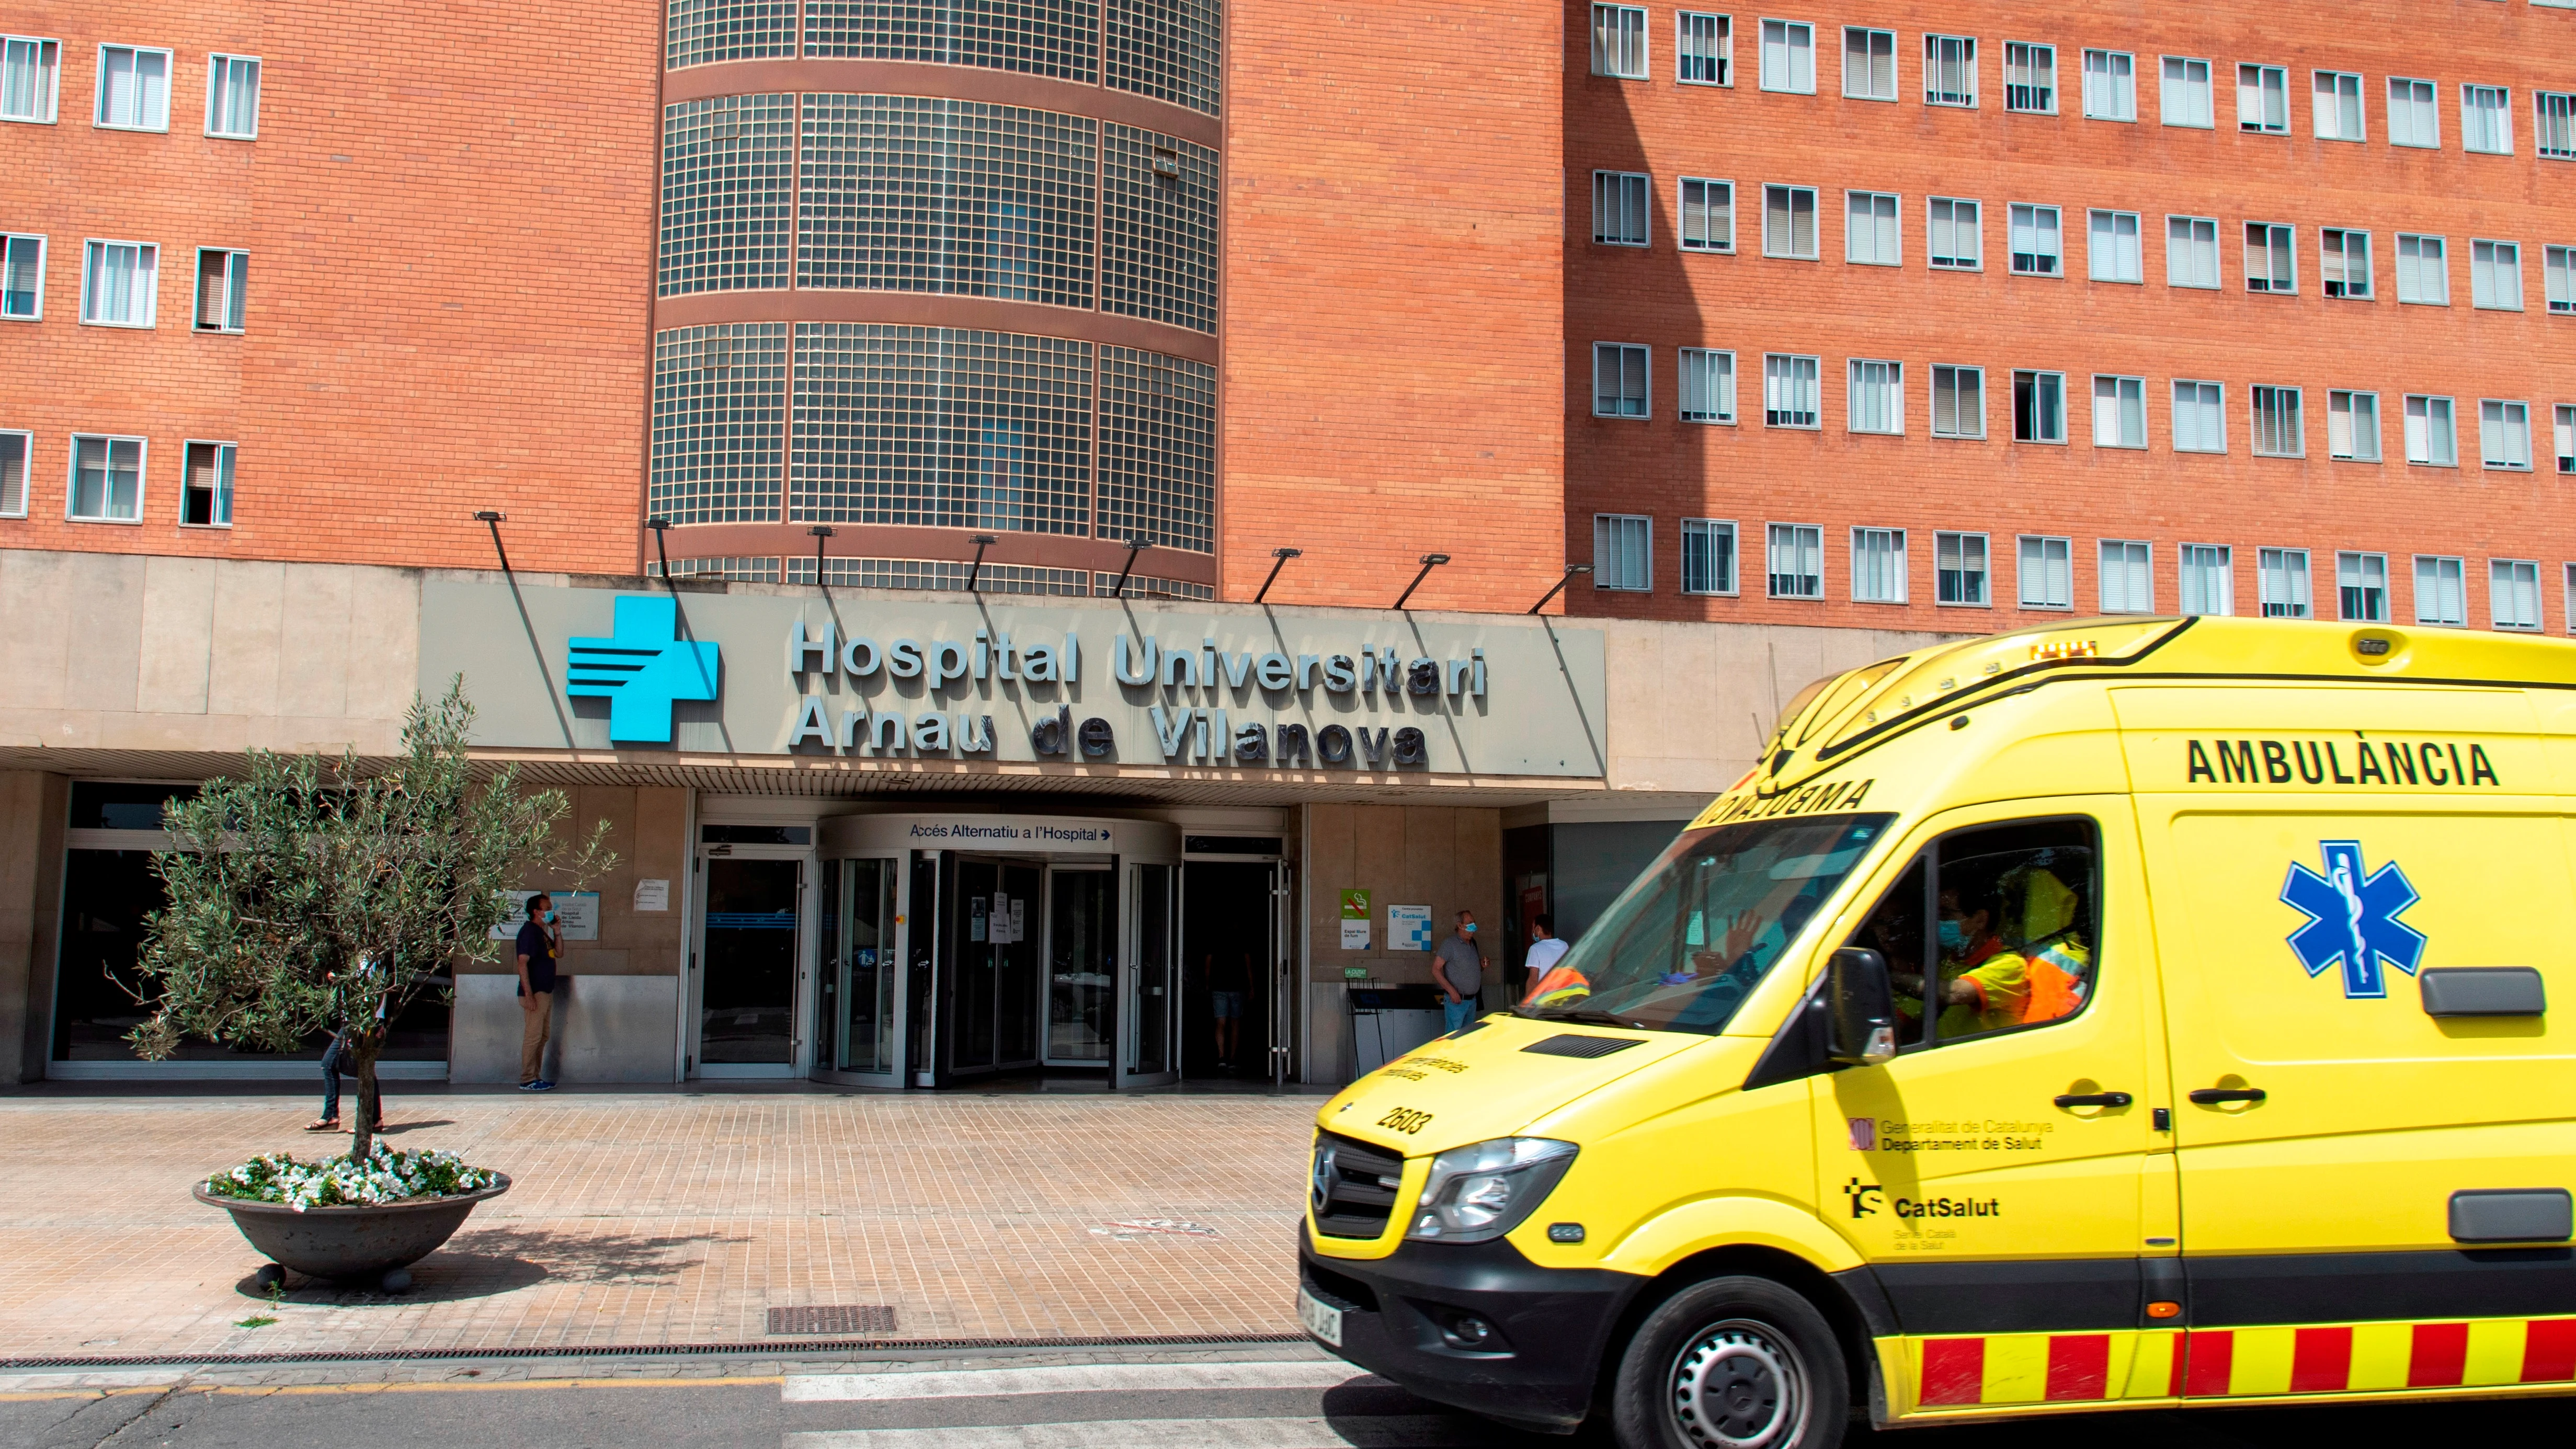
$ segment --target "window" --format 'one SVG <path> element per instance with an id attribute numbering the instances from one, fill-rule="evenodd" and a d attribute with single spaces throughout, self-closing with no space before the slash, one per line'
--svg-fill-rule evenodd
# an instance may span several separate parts
<path id="1" fill-rule="evenodd" d="M 2285 225 L 2250 222 L 2245 225 L 2245 276 L 2247 291 L 2286 294 L 2297 292 L 2293 227 Z"/>
<path id="2" fill-rule="evenodd" d="M 1847 944 L 1878 950 L 1911 993 L 1898 997 L 1897 1050 L 1908 1053 L 2053 1022 L 2081 1011 L 2096 977 L 2098 878 L 2096 828 L 2089 819 L 2068 817 L 1963 830 L 1943 837 L 1907 868 Z M 1936 982 L 1936 994 L 1927 1009 L 1922 982 Z M 1942 946 L 1945 933 L 1965 942 L 1958 950 Z"/>
<path id="3" fill-rule="evenodd" d="M 1941 605 L 1989 607 L 1989 537 L 1982 533 L 1936 532 L 1936 602 Z"/>
<path id="4" fill-rule="evenodd" d="M 2313 131 L 2318 139 L 2359 142 L 2366 140 L 2362 95 L 2362 77 L 2358 74 L 2318 70 L 2313 73 Z"/>
<path id="5" fill-rule="evenodd" d="M 2102 540 L 2099 545 L 2099 611 L 2105 614 L 2144 614 L 2153 612 L 2151 546 L 2144 541 Z"/>
<path id="6" fill-rule="evenodd" d="M 2461 88 L 2461 108 L 2464 151 L 2475 153 L 2510 155 L 2513 149 L 2507 88 L 2464 84 Z"/>
<path id="7" fill-rule="evenodd" d="M 2559 92 L 2537 91 L 2534 96 L 2535 110 L 2535 152 L 2544 159 L 2576 160 L 2576 94 Z"/>
<path id="8" fill-rule="evenodd" d="M 2430 466 L 2457 466 L 2457 450 L 2453 401 L 2448 397 L 2409 395 L 2404 398 L 2404 426 L 2407 462 Z"/>
<path id="9" fill-rule="evenodd" d="M 1596 513 L 1593 584 L 1597 590 L 1651 592 L 1651 520 L 1646 516 Z"/>
<path id="10" fill-rule="evenodd" d="M 1650 351 L 1643 345 L 1597 342 L 1594 346 L 1594 415 L 1601 417 L 1644 418 L 1648 416 Z"/>
<path id="11" fill-rule="evenodd" d="M 1902 362 L 1886 360 L 1850 359 L 1848 366 L 1847 429 L 1852 433 L 1902 434 Z"/>
<path id="12" fill-rule="evenodd" d="M 2389 109 L 2388 126 L 2390 145 L 2403 147 L 2438 148 L 2441 144 L 2435 85 L 2432 81 L 2390 77 L 2387 87 Z"/>
<path id="13" fill-rule="evenodd" d="M 1932 268 L 1973 271 L 1982 269 L 1981 203 L 1973 200 L 1934 197 L 1929 201 L 1927 235 L 1929 264 Z"/>
<path id="14" fill-rule="evenodd" d="M 2237 110 L 2240 131 L 2267 134 L 2288 134 L 2287 72 L 2281 67 L 2241 63 L 2238 68 L 2238 93 Z"/>
<path id="15" fill-rule="evenodd" d="M 244 330 L 247 253 L 227 250 L 199 249 L 195 325 L 198 331 L 240 332 Z"/>
<path id="16" fill-rule="evenodd" d="M 2258 601 L 2262 617 L 2304 619 L 2313 617 L 2309 555 L 2306 549 L 2264 548 L 2258 550 Z"/>
<path id="17" fill-rule="evenodd" d="M 2258 385 L 2249 389 L 2253 426 L 2253 451 L 2257 456 L 2304 457 L 2304 445 L 2301 390 L 2294 387 Z"/>
<path id="18" fill-rule="evenodd" d="M 1596 4 L 1592 8 L 1592 72 L 1597 75 L 1623 78 L 1644 79 L 1647 73 L 1646 9 L 1620 5 Z"/>
<path id="19" fill-rule="evenodd" d="M 1735 354 L 1731 351 L 1687 348 L 1680 349 L 1680 384 L 1679 417 L 1686 422 L 1733 424 L 1736 420 Z"/>
<path id="20" fill-rule="evenodd" d="M 51 39 L 9 36 L 0 37 L 0 120 L 51 124 L 55 120 L 59 78 L 59 42 Z"/>
<path id="21" fill-rule="evenodd" d="M 1799 259 L 1816 259 L 1818 255 L 1816 216 L 1816 191 L 1809 187 L 1765 185 L 1764 252 L 1766 256 Z"/>
<path id="22" fill-rule="evenodd" d="M 2376 392 L 2331 390 L 2329 394 L 2329 456 L 2339 460 L 2377 462 L 2380 458 L 2378 399 Z"/>
<path id="23" fill-rule="evenodd" d="M 260 64 L 258 57 L 210 55 L 205 129 L 208 136 L 239 139 L 254 139 L 257 134 Z"/>
<path id="24" fill-rule="evenodd" d="M 2490 611 L 2492 627 L 2499 630 L 2538 631 L 2542 628 L 2538 565 L 2536 561 L 2497 559 L 2490 562 Z"/>
<path id="25" fill-rule="evenodd" d="M 1976 43 L 1975 38 L 1927 34 L 1924 41 L 1925 105 L 1972 108 L 1976 106 Z"/>
<path id="26" fill-rule="evenodd" d="M 142 438 L 76 435 L 71 439 L 72 475 L 66 516 L 75 521 L 140 522 L 147 446 Z"/>
<path id="27" fill-rule="evenodd" d="M 1981 367 L 1937 365 L 1933 369 L 1932 398 L 1932 434 L 1937 437 L 1978 439 L 1985 437 L 1985 418 L 1983 408 L 1983 371 Z"/>
<path id="28" fill-rule="evenodd" d="M 2519 311 L 2523 309 L 2518 243 L 2473 239 L 2472 248 L 2472 284 L 2473 308 Z"/>
<path id="29" fill-rule="evenodd" d="M 1852 598 L 1855 602 L 1901 604 L 1907 602 L 1906 535 L 1905 530 L 1855 527 L 1852 531 Z"/>
<path id="30" fill-rule="evenodd" d="M 2325 297 L 2366 300 L 2373 296 L 2373 272 L 2370 253 L 2370 233 L 2364 230 L 2344 228 L 2321 228 L 2319 232 L 2321 263 L 2321 286 Z"/>
<path id="31" fill-rule="evenodd" d="M 2217 224 L 2214 218 L 2168 216 L 2168 286 L 2176 288 L 2215 289 L 2221 284 L 2217 240 Z"/>
<path id="32" fill-rule="evenodd" d="M 2339 618 L 2351 622 L 2387 622 L 2390 617 L 2388 598 L 2387 561 L 2385 554 L 2340 551 L 2336 560 Z"/>
<path id="33" fill-rule="evenodd" d="M 2094 210 L 2088 213 L 2088 273 L 2093 281 L 2143 283 L 2141 223 L 2138 213 Z"/>
<path id="34" fill-rule="evenodd" d="M 2026 609 L 2072 610 L 2071 560 L 2071 539 L 2060 537 L 2023 536 L 2018 539 L 2017 588 L 2019 606 Z"/>
<path id="35" fill-rule="evenodd" d="M 1846 261 L 1853 264 L 1894 266 L 1901 263 L 1898 217 L 1900 198 L 1892 193 L 1847 192 Z"/>
<path id="36" fill-rule="evenodd" d="M 2128 53 L 2088 48 L 2083 54 L 2084 114 L 2087 118 L 2127 122 L 2136 120 L 2134 57 Z"/>
<path id="37" fill-rule="evenodd" d="M 2530 471 L 2532 464 L 2527 403 L 2488 399 L 2480 403 L 2480 436 L 2482 465 L 2492 470 Z"/>
<path id="38" fill-rule="evenodd" d="M 1760 88 L 1767 91 L 1814 94 L 1813 27 L 1803 22 L 1764 20 L 1761 24 Z"/>
<path id="39" fill-rule="evenodd" d="M 103 128 L 167 131 L 171 51 L 125 46 L 101 45 L 94 124 Z"/>
<path id="40" fill-rule="evenodd" d="M 183 525 L 229 527 L 232 522 L 232 500 L 236 447 L 233 443 L 193 442 L 186 444 L 181 519 Z"/>
<path id="41" fill-rule="evenodd" d="M 2397 297 L 2400 303 L 2447 306 L 2449 302 L 2445 238 L 2401 233 L 2397 237 Z"/>
<path id="42" fill-rule="evenodd" d="M 2227 616 L 2232 614 L 2232 549 L 2227 546 L 2184 543 L 2177 549 L 2180 608 L 2185 615 Z"/>
<path id="43" fill-rule="evenodd" d="M 1891 31 L 1848 26 L 1844 28 L 1843 71 L 1843 95 L 1848 98 L 1894 102 L 1897 98 L 1897 82 L 1894 55 L 1895 34 Z"/>
<path id="44" fill-rule="evenodd" d="M 2559 315 L 2576 315 L 2576 247 L 2550 246 L 2544 250 L 2544 277 L 2547 312 Z"/>
<path id="45" fill-rule="evenodd" d="M 2100 375 L 2093 378 L 2093 423 L 2094 443 L 2097 448 L 2143 449 L 2146 445 L 2146 415 L 2143 378 Z"/>
<path id="46" fill-rule="evenodd" d="M 2464 560 L 2456 557 L 2418 555 L 2414 557 L 2416 617 L 2419 624 L 2461 626 L 2465 624 Z"/>
<path id="47" fill-rule="evenodd" d="M 1772 354 L 1765 356 L 1765 425 L 1770 427 L 1810 429 L 1820 428 L 1820 366 L 1816 357 Z"/>
<path id="48" fill-rule="evenodd" d="M 2059 443 L 2066 442 L 2063 373 L 2017 369 L 2012 375 L 2015 440 L 2020 442 Z"/>
<path id="49" fill-rule="evenodd" d="M 28 509 L 27 494 L 28 467 L 32 448 L 32 434 L 24 431 L 0 431 L 0 517 L 25 517 Z"/>
<path id="50" fill-rule="evenodd" d="M 2011 271 L 2018 275 L 2057 276 L 2061 271 L 2060 213 L 2057 207 L 2026 204 L 2011 204 L 2008 213 Z"/>
<path id="51" fill-rule="evenodd" d="M 1700 178 L 1681 178 L 1679 196 L 1681 248 L 1687 251 L 1734 252 L 1735 244 L 1732 182 Z"/>
<path id="52" fill-rule="evenodd" d="M 42 235 L 0 235 L 0 318 L 19 320 L 41 320 L 46 239 Z"/>
<path id="53" fill-rule="evenodd" d="M 1822 599 L 1821 526 L 1773 523 L 1766 528 L 1767 593 L 1774 598 Z"/>
<path id="54" fill-rule="evenodd" d="M 1595 170 L 1593 174 L 1593 241 L 1598 244 L 1642 247 L 1648 244 L 1649 178 L 1643 174 Z"/>
<path id="55" fill-rule="evenodd" d="M 2214 106 L 2211 83 L 2211 63 L 2204 59 L 2166 56 L 2162 58 L 2160 93 L 2160 117 L 2163 125 L 2171 127 L 2214 128 Z"/>
<path id="56" fill-rule="evenodd" d="M 2224 427 L 2223 388 L 2220 383 L 2177 379 L 2172 384 L 2173 414 L 2171 432 L 2175 452 L 2222 453 L 2226 451 Z"/>
<path id="57" fill-rule="evenodd" d="M 1732 19 L 1728 15 L 1677 11 L 1678 82 L 1689 84 L 1732 86 Z"/>
<path id="58" fill-rule="evenodd" d="M 87 243 L 83 282 L 82 322 L 90 324 L 148 328 L 155 325 L 157 313 L 157 246 L 146 243 L 91 240 Z"/>
<path id="59" fill-rule="evenodd" d="M 1734 595 L 1739 589 L 1737 574 L 1737 526 L 1733 521 L 1685 518 L 1681 523 L 1682 592 L 1689 594 Z"/>
<path id="60" fill-rule="evenodd" d="M 2055 60 L 2055 48 L 2049 45 L 2007 42 L 2004 61 L 2007 112 L 2054 115 L 2057 111 Z"/>
<path id="61" fill-rule="evenodd" d="M 2576 405 L 2560 405 L 2554 411 L 2554 434 L 2557 471 L 2562 474 L 2576 474 Z"/>

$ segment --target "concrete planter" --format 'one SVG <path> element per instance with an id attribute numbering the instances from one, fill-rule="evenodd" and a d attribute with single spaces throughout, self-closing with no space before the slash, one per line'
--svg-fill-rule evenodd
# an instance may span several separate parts
<path id="1" fill-rule="evenodd" d="M 225 1209 L 250 1245 L 278 1265 L 312 1277 L 376 1282 L 390 1292 L 409 1287 L 408 1265 L 438 1248 L 461 1226 L 477 1202 L 505 1193 L 512 1183 L 505 1174 L 495 1186 L 468 1193 L 385 1204 L 320 1207 L 297 1211 L 284 1205 L 216 1196 L 200 1184 L 192 1192 L 199 1201 Z M 262 1269 L 263 1280 L 280 1281 L 267 1269 Z"/>

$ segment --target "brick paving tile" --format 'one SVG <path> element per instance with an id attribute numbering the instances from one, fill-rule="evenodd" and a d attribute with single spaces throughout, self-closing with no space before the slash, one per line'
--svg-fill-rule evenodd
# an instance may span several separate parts
<path id="1" fill-rule="evenodd" d="M 544 1098 L 430 1097 L 396 1104 L 396 1146 L 444 1148 L 512 1175 L 513 1191 L 480 1206 L 448 1245 L 414 1266 L 415 1289 L 392 1298 L 298 1280 L 268 1327 L 235 1326 L 265 1308 L 247 1282 L 262 1261 L 220 1212 L 188 1197 L 190 1184 L 264 1149 L 318 1153 L 326 1143 L 297 1132 L 299 1102 L 202 1098 L 0 1101 L 0 1356 L 155 1356 L 725 1343 L 795 1347 L 765 1334 L 771 1306 L 891 1304 L 901 1337 L 1037 1338 L 1294 1332 L 1294 1247 L 1314 1097 L 714 1097 L 606 1094 Z M 1112 1224 L 1131 1219 L 1181 1219 L 1214 1234 L 1119 1231 Z"/>

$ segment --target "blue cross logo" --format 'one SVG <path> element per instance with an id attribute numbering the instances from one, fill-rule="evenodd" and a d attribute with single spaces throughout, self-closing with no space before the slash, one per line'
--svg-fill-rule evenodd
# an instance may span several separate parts
<path id="1" fill-rule="evenodd" d="M 2373 999 L 2387 996 L 2383 962 L 2413 976 L 2417 970 L 2428 937 L 2396 918 L 2420 899 L 2400 867 L 2389 861 L 2365 876 L 2360 842 L 2325 841 L 2320 843 L 2326 869 L 2322 874 L 2297 861 L 2292 863 L 2279 899 L 2311 918 L 2286 939 L 2308 975 L 2313 978 L 2340 964 L 2347 999 Z"/>
<path id="2" fill-rule="evenodd" d="M 677 700 L 706 701 L 717 699 L 721 653 L 716 643 L 678 640 L 677 600 L 663 595 L 619 596 L 614 600 L 613 637 L 573 637 L 569 639 L 567 696 L 610 698 L 610 741 L 667 743 L 672 739 L 673 705 Z"/>

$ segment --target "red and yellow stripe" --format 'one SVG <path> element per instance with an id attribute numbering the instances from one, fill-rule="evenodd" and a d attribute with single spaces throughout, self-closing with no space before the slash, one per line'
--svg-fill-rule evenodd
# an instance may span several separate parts
<path id="1" fill-rule="evenodd" d="M 1906 1387 L 1897 1414 L 2009 1407 L 2559 1384 L 2576 1385 L 2576 1317 L 2207 1329 L 1959 1336 L 1881 1340 L 1882 1356 L 1891 1380 Z"/>

